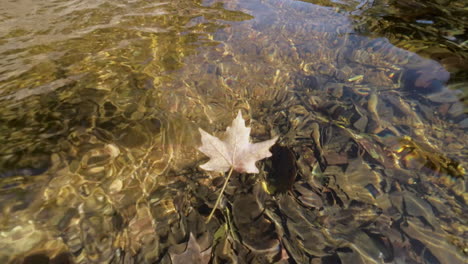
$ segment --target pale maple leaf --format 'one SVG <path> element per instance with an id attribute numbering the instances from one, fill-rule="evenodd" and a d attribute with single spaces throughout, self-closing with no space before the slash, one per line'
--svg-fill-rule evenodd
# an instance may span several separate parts
<path id="1" fill-rule="evenodd" d="M 188 240 L 186 248 L 184 252 L 180 254 L 176 254 L 170 253 L 170 257 L 173 264 L 185 264 L 189 263 L 194 264 L 205 264 L 209 263 L 211 256 L 211 247 L 208 249 L 202 252 L 200 246 L 192 233 L 190 233 L 189 242 Z"/>
<path id="2" fill-rule="evenodd" d="M 277 141 L 278 137 L 258 143 L 250 143 L 250 134 L 251 128 L 245 126 L 245 121 L 242 117 L 240 109 L 237 116 L 233 121 L 231 126 L 226 129 L 225 139 L 223 140 L 209 134 L 199 127 L 202 141 L 202 146 L 197 148 L 211 159 L 208 162 L 200 166 L 203 170 L 212 171 L 225 172 L 231 169 L 243 173 L 258 173 L 259 171 L 255 164 L 258 161 L 271 156 L 272 155 L 269 149 Z"/>

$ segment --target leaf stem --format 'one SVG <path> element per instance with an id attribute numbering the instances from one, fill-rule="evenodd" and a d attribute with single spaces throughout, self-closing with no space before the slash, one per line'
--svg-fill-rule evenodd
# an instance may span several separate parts
<path id="1" fill-rule="evenodd" d="M 208 223 L 212 217 L 217 207 L 218 206 L 225 189 L 228 183 L 233 171 L 234 167 L 232 165 L 230 169 L 230 170 L 222 188 L 220 194 L 219 194 L 214 206 L 208 217 L 206 221 L 206 223 Z"/>

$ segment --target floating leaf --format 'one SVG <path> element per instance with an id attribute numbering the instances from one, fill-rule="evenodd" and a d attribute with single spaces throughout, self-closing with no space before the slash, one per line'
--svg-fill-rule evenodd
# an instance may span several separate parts
<path id="1" fill-rule="evenodd" d="M 184 252 L 180 254 L 170 254 L 171 260 L 173 264 L 184 264 L 188 263 L 201 264 L 207 264 L 211 257 L 211 248 L 208 249 L 202 252 L 200 246 L 192 233 L 190 233 L 189 239 L 187 243 L 187 246 Z"/>
<path id="2" fill-rule="evenodd" d="M 255 162 L 271 156 L 272 155 L 269 149 L 276 141 L 278 137 L 258 143 L 250 143 L 250 134 L 251 128 L 245 126 L 245 121 L 242 117 L 241 111 L 239 111 L 237 116 L 233 121 L 231 126 L 226 129 L 226 138 L 222 140 L 209 134 L 200 128 L 199 130 L 201 134 L 202 146 L 198 149 L 210 158 L 208 162 L 200 166 L 203 170 L 225 172 L 232 168 L 236 171 L 243 173 L 258 173 L 259 171 L 255 164 Z"/>

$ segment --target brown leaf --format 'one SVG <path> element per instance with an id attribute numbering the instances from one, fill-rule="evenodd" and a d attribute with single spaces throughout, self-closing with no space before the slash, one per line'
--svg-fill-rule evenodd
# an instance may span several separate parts
<path id="1" fill-rule="evenodd" d="M 250 134 L 251 128 L 246 127 L 244 119 L 242 117 L 241 111 L 239 111 L 237 117 L 233 121 L 231 126 L 226 129 L 226 137 L 224 141 L 207 133 L 203 129 L 199 129 L 202 139 L 202 146 L 198 149 L 210 158 L 208 162 L 200 166 L 202 169 L 210 171 L 227 172 L 232 166 L 234 170 L 243 173 L 258 173 L 259 171 L 255 164 L 256 161 L 272 156 L 269 149 L 272 145 L 274 145 L 278 137 L 258 143 L 250 143 Z"/>

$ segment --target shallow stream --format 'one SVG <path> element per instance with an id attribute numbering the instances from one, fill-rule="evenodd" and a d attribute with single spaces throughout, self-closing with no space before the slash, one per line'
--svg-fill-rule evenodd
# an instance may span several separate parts
<path id="1" fill-rule="evenodd" d="M 467 129 L 468 61 L 466 1 L 431 0 L 427 1 L 359 0 L 326 1 L 262 0 L 206 1 L 191 0 L 153 1 L 137 0 L 1 0 L 0 5 L 0 263 L 240 263 L 468 263 Z M 196 149 L 200 144 L 199 127 L 220 137 L 240 109 L 251 128 L 254 143 L 279 136 L 271 158 L 258 162 L 259 175 L 235 173 L 211 222 L 205 223 L 224 181 L 224 174 L 206 172 L 198 167 L 208 159 Z"/>

